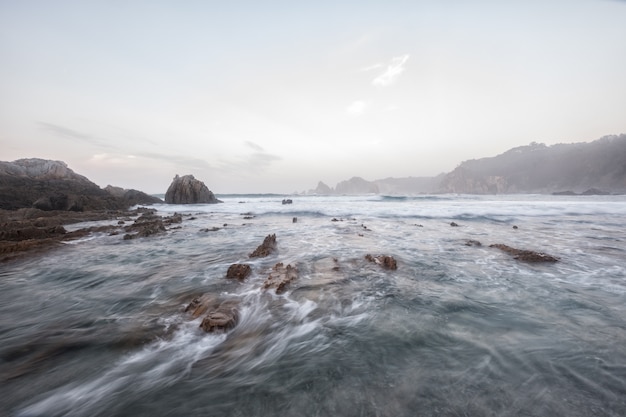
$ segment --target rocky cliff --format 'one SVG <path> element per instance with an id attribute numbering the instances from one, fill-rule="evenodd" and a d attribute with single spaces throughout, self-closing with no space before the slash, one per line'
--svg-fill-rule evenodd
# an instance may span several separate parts
<path id="1" fill-rule="evenodd" d="M 215 197 L 215 196 L 202 181 L 195 179 L 193 175 L 186 175 L 181 177 L 176 175 L 166 192 L 165 197 L 165 202 L 169 204 L 212 204 L 222 202 Z"/>
<path id="2" fill-rule="evenodd" d="M 108 192 L 89 180 L 85 177 L 74 172 L 63 162 L 33 158 L 6 162 L 0 161 L 0 209 L 13 210 L 23 208 L 37 208 L 42 210 L 82 211 L 107 209 L 112 210 L 124 209 L 136 204 L 149 204 L 156 201 L 150 196 L 135 190 L 124 190 L 126 194 L 120 197 Z"/>
<path id="3" fill-rule="evenodd" d="M 567 190 L 578 193 L 594 188 L 600 190 L 621 193 L 626 192 L 626 134 L 603 137 L 593 142 L 587 143 L 559 144 L 551 146 L 535 143 L 525 146 L 514 148 L 504 153 L 494 157 L 465 161 L 443 178 L 439 191 L 447 193 L 491 194 L 506 193 L 551 193 Z"/>

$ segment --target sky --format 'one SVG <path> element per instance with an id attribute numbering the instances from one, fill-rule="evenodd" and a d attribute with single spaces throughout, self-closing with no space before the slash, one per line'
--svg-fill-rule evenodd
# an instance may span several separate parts
<path id="1" fill-rule="evenodd" d="M 431 176 L 450 171 L 464 160 L 497 155 L 514 147 L 536 142 L 549 144 L 591 141 L 606 135 L 626 133 L 626 1 L 611 0 L 471 1 L 452 0 L 374 1 L 129 1 L 0 0 L 0 161 L 34 157 L 61 161 L 102 187 L 109 184 L 163 194 L 175 175 L 193 174 L 216 193 L 291 193 L 314 189 L 320 180 L 331 186 L 356 175 L 371 180 L 390 177 Z"/>

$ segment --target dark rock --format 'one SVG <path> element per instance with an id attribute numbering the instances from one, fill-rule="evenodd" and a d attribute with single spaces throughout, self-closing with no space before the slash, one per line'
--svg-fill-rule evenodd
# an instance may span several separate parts
<path id="1" fill-rule="evenodd" d="M 277 248 L 276 239 L 276 235 L 272 234 L 265 237 L 265 238 L 262 244 L 256 248 L 254 252 L 249 255 L 249 257 L 265 257 L 269 255 L 274 252 Z"/>
<path id="2" fill-rule="evenodd" d="M 283 205 L 287 204 L 291 204 L 294 202 L 290 199 L 283 199 L 282 202 Z"/>
<path id="3" fill-rule="evenodd" d="M 293 217 L 292 219 L 292 223 L 297 223 L 297 219 L 298 221 L 297 217 Z"/>
<path id="4" fill-rule="evenodd" d="M 250 275 L 252 271 L 250 265 L 244 264 L 232 264 L 228 269 L 226 277 L 232 279 L 237 279 L 243 281 L 246 277 Z"/>
<path id="5" fill-rule="evenodd" d="M 450 224 L 451 227 L 457 227 L 460 225 L 456 224 L 458 223 L 452 222 Z"/>
<path id="6" fill-rule="evenodd" d="M 169 204 L 213 204 L 222 202 L 215 197 L 215 196 L 202 181 L 195 179 L 193 175 L 186 175 L 182 177 L 176 175 L 169 187 L 165 195 L 165 202 Z"/>
<path id="7" fill-rule="evenodd" d="M 293 280 L 297 279 L 298 275 L 297 268 L 290 265 L 284 266 L 283 262 L 279 262 L 273 267 L 272 271 L 268 277 L 265 281 L 263 287 L 265 289 L 275 288 L 276 294 L 281 294 L 285 292 L 287 287 Z"/>
<path id="8" fill-rule="evenodd" d="M 465 244 L 467 246 L 474 246 L 478 247 L 482 246 L 481 242 L 476 240 L 467 240 Z"/>
<path id="9" fill-rule="evenodd" d="M 67 211 L 116 210 L 128 208 L 132 205 L 118 197 L 113 196 L 83 176 L 75 173 L 63 162 L 33 158 L 31 159 L 22 159 L 11 162 L 0 162 L 0 209 L 16 210 L 22 208 L 33 207 L 41 210 L 50 211 L 58 210 Z"/>
<path id="10" fill-rule="evenodd" d="M 519 227 L 515 225 L 514 224 L 513 229 L 517 230 L 518 228 Z"/>
<path id="11" fill-rule="evenodd" d="M 369 261 L 377 264 L 386 269 L 395 270 L 397 269 L 397 263 L 395 259 L 391 256 L 385 255 L 373 256 L 370 254 L 365 255 L 365 259 Z"/>
<path id="12" fill-rule="evenodd" d="M 522 261 L 531 263 L 550 262 L 550 263 L 558 261 L 558 258 L 547 254 L 533 251 L 529 250 L 524 250 L 513 248 L 503 244 L 493 244 L 489 246 L 501 250 L 512 255 L 516 259 Z"/>
<path id="13" fill-rule="evenodd" d="M 125 201 L 129 206 L 139 205 L 141 204 L 143 205 L 160 204 L 164 201 L 157 197 L 149 195 L 143 192 L 137 190 L 131 189 L 124 189 L 120 187 L 116 187 L 111 185 L 106 185 L 108 186 L 103 189 L 112 195 Z"/>

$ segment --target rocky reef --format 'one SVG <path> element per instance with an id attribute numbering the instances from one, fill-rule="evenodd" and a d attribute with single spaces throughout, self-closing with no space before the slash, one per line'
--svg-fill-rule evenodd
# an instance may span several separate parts
<path id="1" fill-rule="evenodd" d="M 213 204 L 222 202 L 215 197 L 215 196 L 202 181 L 198 180 L 192 175 L 185 175 L 181 177 L 176 175 L 167 190 L 165 197 L 165 202 L 169 204 Z"/>

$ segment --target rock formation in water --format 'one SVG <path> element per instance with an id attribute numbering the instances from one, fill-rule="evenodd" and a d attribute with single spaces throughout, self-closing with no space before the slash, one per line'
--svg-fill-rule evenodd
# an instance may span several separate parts
<path id="1" fill-rule="evenodd" d="M 298 269 L 290 265 L 284 266 L 283 262 L 278 262 L 273 268 L 270 274 L 263 284 L 263 289 L 270 289 L 274 287 L 276 294 L 281 294 L 285 292 L 288 285 L 298 277 Z"/>
<path id="2" fill-rule="evenodd" d="M 165 197 L 165 202 L 169 204 L 213 204 L 222 202 L 215 197 L 215 196 L 202 181 L 195 179 L 193 175 L 185 175 L 181 177 L 176 175 L 166 192 Z"/>
<path id="3" fill-rule="evenodd" d="M 373 256 L 370 254 L 365 255 L 365 259 L 378 265 L 379 265 L 385 269 L 396 270 L 397 268 L 397 263 L 395 259 L 391 256 L 387 255 L 383 255 Z"/>
<path id="4" fill-rule="evenodd" d="M 255 257 L 265 257 L 271 254 L 277 249 L 276 236 L 277 235 L 273 234 L 265 237 L 263 243 L 256 248 L 255 251 L 248 256 L 252 258 Z"/>
<path id="5" fill-rule="evenodd" d="M 558 258 L 548 254 L 529 250 L 524 250 L 513 248 L 509 246 L 502 244 L 491 244 L 490 247 L 499 249 L 513 256 L 517 260 L 524 261 L 522 262 L 537 263 L 546 262 L 550 263 L 554 262 L 558 262 Z"/>
<path id="6" fill-rule="evenodd" d="M 244 264 L 233 264 L 228 268 L 226 278 L 233 279 L 237 279 L 240 281 L 242 281 L 251 274 L 252 270 L 250 265 Z"/>

